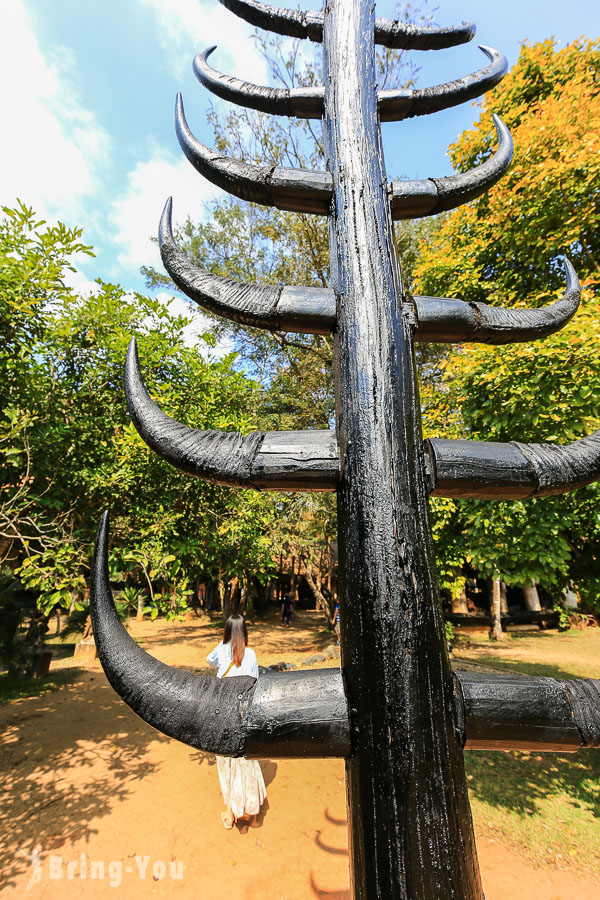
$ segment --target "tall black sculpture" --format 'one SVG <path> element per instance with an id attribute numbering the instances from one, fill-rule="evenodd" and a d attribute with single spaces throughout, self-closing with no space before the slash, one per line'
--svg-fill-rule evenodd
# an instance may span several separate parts
<path id="1" fill-rule="evenodd" d="M 201 305 L 237 321 L 266 328 L 334 334 L 338 431 L 238 434 L 198 431 L 177 423 L 161 412 L 145 390 L 133 341 L 126 363 L 126 396 L 131 416 L 142 437 L 156 452 L 184 471 L 220 483 L 259 489 L 338 490 L 341 595 L 342 669 L 220 681 L 174 670 L 153 659 L 133 642 L 116 617 L 108 583 L 106 516 L 100 528 L 93 567 L 93 624 L 101 660 L 113 686 L 136 712 L 160 730 L 195 747 L 227 755 L 346 757 L 353 893 L 359 898 L 483 898 L 462 758 L 462 748 L 571 750 L 600 746 L 600 682 L 451 673 L 437 591 L 426 496 L 506 498 L 558 493 L 600 479 L 600 432 L 568 446 L 437 440 L 422 442 L 413 340 L 510 342 L 542 337 L 564 326 L 578 308 L 579 282 L 567 261 L 564 299 L 542 310 L 506 310 L 441 298 L 411 297 L 404 291 L 393 242 L 392 219 L 430 215 L 470 201 L 496 182 L 511 164 L 512 144 L 506 127 L 495 117 L 499 145 L 495 155 L 471 172 L 453 176 L 387 184 L 379 123 L 432 112 L 472 98 L 497 83 L 507 69 L 503 55 L 483 47 L 491 65 L 472 76 L 427 90 L 378 92 L 375 84 L 374 43 L 400 48 L 439 49 L 470 40 L 474 28 L 419 28 L 376 18 L 367 0 L 329 0 L 323 13 L 286 11 L 249 0 L 221 0 L 228 8 L 259 27 L 323 42 L 325 88 L 282 91 L 225 78 L 208 65 L 209 50 L 195 58 L 195 73 L 208 88 L 227 99 L 268 112 L 323 119 L 327 165 L 324 173 L 251 165 L 224 157 L 195 140 L 177 98 L 176 131 L 184 154 L 203 176 L 241 198 L 280 208 L 329 216 L 331 289 L 254 286 L 217 277 L 193 267 L 173 242 L 170 201 L 159 226 L 163 261 L 177 286 Z"/>

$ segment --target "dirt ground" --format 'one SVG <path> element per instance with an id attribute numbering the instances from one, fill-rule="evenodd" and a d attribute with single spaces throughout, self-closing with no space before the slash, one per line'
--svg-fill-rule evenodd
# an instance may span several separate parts
<path id="1" fill-rule="evenodd" d="M 269 798 L 254 829 L 225 831 L 220 820 L 222 805 L 214 757 L 190 749 L 155 732 L 128 709 L 111 689 L 97 661 L 81 667 L 75 681 L 57 692 L 0 706 L 2 797 L 0 812 L 1 882 L 6 897 L 27 896 L 49 898 L 126 896 L 134 898 L 158 895 L 207 900 L 315 900 L 350 900 L 343 761 L 263 760 L 262 764 Z M 548 867 L 537 869 L 476 824 L 486 900 L 600 900 L 600 887 L 577 878 L 565 870 Z M 206 655 L 221 638 L 218 627 L 193 619 L 174 624 L 132 623 L 132 633 L 148 651 L 168 664 L 204 669 Z M 274 621 L 253 626 L 251 640 L 262 666 L 283 660 L 300 663 L 308 655 L 322 651 L 331 642 L 314 613 L 300 613 L 291 629 L 274 628 Z M 65 660 L 54 665 L 71 667 L 75 661 Z"/>

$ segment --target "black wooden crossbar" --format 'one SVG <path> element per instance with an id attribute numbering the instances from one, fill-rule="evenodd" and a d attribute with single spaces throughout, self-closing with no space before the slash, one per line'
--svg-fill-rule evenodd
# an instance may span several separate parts
<path id="1" fill-rule="evenodd" d="M 352 734 L 342 675 L 339 668 L 265 674 L 256 682 L 251 677 L 220 680 L 165 666 L 135 643 L 117 616 L 108 579 L 108 520 L 105 516 L 97 538 L 92 575 L 92 612 L 94 633 L 99 655 L 110 682 L 136 713 L 162 732 L 193 747 L 225 755 L 243 755 L 256 758 L 276 757 L 348 757 L 352 752 Z M 572 751 L 600 746 L 600 681 L 590 680 L 560 681 L 550 678 L 458 672 L 454 680 L 454 718 L 458 740 L 465 749 Z"/>
<path id="2" fill-rule="evenodd" d="M 335 331 L 336 315 L 336 300 L 334 290 L 327 288 L 260 285 L 234 281 L 204 270 L 189 261 L 176 244 L 172 230 L 172 201 L 170 197 L 164 207 L 159 226 L 159 245 L 164 266 L 174 282 L 188 297 L 208 311 L 238 323 L 266 329 L 304 333 L 326 334 Z M 481 302 L 466 302 L 459 299 L 415 296 L 409 299 L 414 305 L 415 328 L 414 340 L 421 342 L 475 342 L 493 344 L 504 344 L 543 338 L 563 328 L 578 310 L 581 292 L 576 273 L 569 261 L 565 259 L 566 291 L 560 300 L 539 309 L 493 307 Z"/>
<path id="3" fill-rule="evenodd" d="M 240 434 L 193 429 L 167 416 L 150 397 L 142 380 L 135 340 L 131 341 L 127 358 L 125 380 L 127 402 L 132 419 L 141 436 L 155 452 L 183 471 L 217 483 L 271 490 L 331 491 L 338 488 L 340 477 L 338 442 L 334 432 L 325 430 L 277 432 L 254 432 L 243 438 Z M 427 459 L 428 491 L 433 496 L 488 499 L 509 499 L 558 494 L 591 483 L 600 477 L 600 431 L 569 445 L 506 443 L 436 439 L 424 441 L 424 455 Z"/>

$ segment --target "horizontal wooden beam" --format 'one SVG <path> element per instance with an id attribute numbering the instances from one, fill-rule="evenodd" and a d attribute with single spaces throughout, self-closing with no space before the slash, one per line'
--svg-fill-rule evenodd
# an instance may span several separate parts
<path id="1" fill-rule="evenodd" d="M 187 426 L 167 416 L 149 395 L 142 378 L 138 360 L 136 342 L 132 339 L 127 356 L 125 375 L 126 400 L 134 425 L 146 443 L 160 456 L 182 471 L 219 484 L 268 490 L 332 491 L 337 489 L 340 465 L 336 434 L 331 430 L 255 432 L 245 436 L 235 432 L 204 431 Z M 488 499 L 512 499 L 560 493 L 600 479 L 600 431 L 568 445 L 506 443 L 437 439 L 426 440 L 424 445 L 428 460 L 429 491 L 434 496 Z"/>
<path id="2" fill-rule="evenodd" d="M 490 61 L 489 65 L 462 78 L 430 87 L 416 89 L 410 88 L 383 90 L 378 93 L 378 110 L 381 121 L 391 122 L 429 114 L 452 107 L 476 98 L 497 85 L 507 72 L 508 64 L 505 55 L 483 44 L 480 48 Z M 325 91 L 323 87 L 277 88 L 258 85 L 219 72 L 208 63 L 208 58 L 217 47 L 213 46 L 197 54 L 193 64 L 194 72 L 201 83 L 214 94 L 232 103 L 271 114 L 310 119 L 319 119 L 323 116 Z"/>
<path id="3" fill-rule="evenodd" d="M 571 752 L 586 748 L 598 749 L 600 745 L 600 681 L 588 680 L 559 681 L 553 678 L 514 675 L 455 672 L 455 701 L 460 738 L 465 749 L 510 750 L 514 749 Z"/>
<path id="4" fill-rule="evenodd" d="M 238 282 L 215 274 L 194 265 L 175 243 L 172 227 L 172 201 L 169 197 L 162 213 L 158 232 L 159 246 L 164 266 L 174 282 L 189 298 L 210 312 L 239 323 L 269 330 L 324 334 L 334 332 L 336 323 L 336 296 L 331 288 L 269 285 Z M 459 299 L 422 296 L 411 297 L 415 307 L 416 328 L 414 339 L 420 342 L 473 342 L 501 344 L 532 340 L 544 337 L 563 328 L 578 310 L 581 292 L 576 273 L 569 261 L 565 259 L 566 289 L 561 299 L 537 309 L 495 307 L 479 302 L 466 302 Z"/>
<path id="5" fill-rule="evenodd" d="M 250 677 L 220 679 L 191 673 L 165 665 L 138 646 L 121 623 L 116 612 L 108 575 L 108 516 L 104 515 L 98 532 L 92 565 L 91 590 L 91 609 L 93 629 L 100 660 L 111 685 L 140 717 L 162 732 L 186 744 L 223 755 L 257 757 L 346 757 L 352 753 L 352 727 L 342 674 L 339 668 L 265 674 L 256 682 Z M 600 680 L 559 681 L 552 678 L 456 672 L 454 698 L 457 740 L 467 749 L 517 749 L 572 752 L 582 748 L 600 748 Z"/>
<path id="6" fill-rule="evenodd" d="M 254 0 L 219 0 L 225 7 L 252 25 L 280 34 L 298 38 L 306 38 L 321 43 L 323 35 L 323 11 L 303 11 L 275 6 Z M 407 49 L 430 50 L 444 49 L 465 43 L 471 40 L 475 33 L 475 26 L 470 22 L 464 22 L 459 26 L 416 26 L 396 19 L 376 18 L 374 30 L 375 43 L 396 49 Z"/>

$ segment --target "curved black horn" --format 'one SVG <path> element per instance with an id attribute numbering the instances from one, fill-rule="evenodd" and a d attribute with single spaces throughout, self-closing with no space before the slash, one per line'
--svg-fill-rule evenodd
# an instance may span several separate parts
<path id="1" fill-rule="evenodd" d="M 105 511 L 97 535 L 91 573 L 90 604 L 93 632 L 100 660 L 111 685 L 126 703 L 146 722 L 165 734 L 193 747 L 222 755 L 240 756 L 244 749 L 243 711 L 251 700 L 256 680 L 248 677 L 220 680 L 206 676 L 198 676 L 166 665 L 152 657 L 133 640 L 120 621 L 116 611 L 110 587 L 108 569 L 108 515 Z"/>
<path id="2" fill-rule="evenodd" d="M 600 480 L 600 430 L 568 445 L 508 443 L 462 440 L 432 439 L 425 441 L 425 447 L 429 454 L 430 491 L 434 496 L 485 499 L 512 499 L 545 496 L 564 493 Z"/>
<path id="3" fill-rule="evenodd" d="M 188 297 L 210 312 L 239 323 L 272 330 L 325 334 L 333 331 L 336 317 L 336 302 L 334 292 L 328 288 L 285 287 L 238 282 L 219 276 L 195 266 L 177 246 L 172 233 L 172 201 L 169 197 L 162 213 L 159 229 L 159 245 L 164 266 L 174 282 Z M 559 301 L 539 309 L 507 309 L 476 302 L 468 303 L 459 299 L 413 296 L 416 308 L 417 326 L 414 339 L 420 342 L 477 342 L 495 344 L 533 340 L 546 336 L 563 328 L 576 312 L 580 299 L 580 288 L 576 273 L 569 261 L 565 260 L 567 287 L 564 295 Z"/>
<path id="4" fill-rule="evenodd" d="M 182 99 L 179 93 L 176 100 L 175 121 L 177 137 L 184 154 L 194 167 L 207 179 L 221 188 L 242 199 L 291 211 L 321 214 L 328 214 L 332 194 L 332 179 L 329 173 L 274 166 L 261 166 L 240 161 L 225 156 L 199 142 L 190 130 L 185 117 Z"/>
<path id="5" fill-rule="evenodd" d="M 535 444 L 512 442 L 523 454 L 534 470 L 537 482 L 537 488 L 533 496 L 546 496 L 563 493 L 592 483 L 600 480 L 600 428 L 592 434 L 566 445 L 546 444 Z"/>
<path id="6" fill-rule="evenodd" d="M 149 396 L 141 376 L 135 339 L 131 340 L 128 350 L 125 371 L 125 389 L 128 408 L 135 426 L 143 440 L 160 456 L 178 469 L 206 480 L 221 484 L 270 490 L 330 491 L 336 489 L 338 478 L 338 451 L 335 432 L 327 430 L 253 433 L 245 437 L 236 432 L 203 431 L 189 427 L 167 416 Z"/>
<path id="7" fill-rule="evenodd" d="M 480 44 L 480 48 L 490 61 L 490 65 L 465 77 L 446 83 L 423 89 L 413 89 L 386 90 L 378 92 L 378 105 L 381 121 L 394 121 L 432 113 L 455 106 L 477 97 L 489 90 L 501 81 L 508 69 L 508 63 L 505 56 L 492 48 Z"/>
<path id="8" fill-rule="evenodd" d="M 161 217 L 159 229 L 159 246 L 163 263 L 172 280 L 185 294 L 201 306 L 216 314 L 241 323 L 266 328 L 277 328 L 277 305 L 281 292 L 281 287 L 269 285 L 261 286 L 242 283 L 218 276 L 194 266 L 180 250 L 175 243 L 172 231 L 172 199 L 168 198 Z"/>
<path id="9" fill-rule="evenodd" d="M 565 258 L 566 290 L 561 299 L 545 307 L 534 309 L 493 307 L 479 302 L 467 302 L 448 298 L 414 297 L 418 323 L 415 337 L 417 341 L 461 342 L 478 342 L 492 344 L 516 343 L 545 337 L 563 328 L 578 310 L 581 293 L 578 278 L 570 262 Z"/>
<path id="10" fill-rule="evenodd" d="M 319 12 L 295 10 L 276 7 L 253 0 L 220 0 L 221 4 L 241 18 L 253 25 L 275 33 L 300 38 L 308 38 L 313 41 L 322 42 L 323 24 L 323 13 Z"/>
<path id="11" fill-rule="evenodd" d="M 261 677 L 257 683 L 254 678 L 242 676 L 222 679 L 194 674 L 165 665 L 144 651 L 130 636 L 117 615 L 110 587 L 108 568 L 108 513 L 104 512 L 97 534 L 91 573 L 90 604 L 93 632 L 101 663 L 111 685 L 124 701 L 145 721 L 163 733 L 192 747 L 225 756 L 338 757 L 347 756 L 350 750 L 348 713 L 340 670 L 318 670 Z"/>
<path id="12" fill-rule="evenodd" d="M 311 88 L 273 88 L 256 85 L 237 78 L 224 75 L 210 66 L 207 61 L 208 57 L 217 47 L 213 46 L 197 54 L 193 63 L 194 72 L 202 84 L 214 94 L 233 103 L 268 113 L 294 117 L 319 119 L 322 115 L 324 102 L 324 91 L 323 87 Z"/>
<path id="13" fill-rule="evenodd" d="M 482 164 L 467 172 L 435 179 L 427 179 L 415 181 L 393 181 L 392 186 L 391 206 L 393 219 L 416 218 L 435 214 L 458 207 L 478 197 L 491 187 L 505 174 L 512 160 L 513 150 L 513 142 L 507 127 L 498 116 L 492 115 L 499 141 L 497 152 Z"/>
<path id="14" fill-rule="evenodd" d="M 108 514 L 104 512 L 97 534 L 91 572 L 90 606 L 93 630 L 101 664 L 112 687 L 137 715 L 159 731 L 194 748 L 225 756 L 274 757 L 347 757 L 350 753 L 350 732 L 348 712 L 342 676 L 339 668 L 264 675 L 258 681 L 244 676 L 222 679 L 197 675 L 165 665 L 147 653 L 130 636 L 117 615 L 108 579 Z M 600 745 L 598 706 L 600 682 L 591 680 L 562 682 L 546 678 L 487 675 L 459 672 L 455 676 L 455 705 L 462 744 L 469 748 L 571 750 Z M 532 703 L 536 713 L 536 725 L 531 724 Z"/>
<path id="15" fill-rule="evenodd" d="M 482 45 L 480 49 L 487 55 L 491 62 L 486 68 L 457 80 L 425 89 L 380 91 L 377 97 L 381 121 L 393 121 L 428 114 L 460 104 L 476 97 L 495 86 L 506 74 L 508 64 L 506 58 L 502 53 Z M 257 85 L 220 73 L 207 63 L 208 56 L 215 50 L 214 46 L 197 54 L 194 60 L 194 71 L 200 82 L 213 93 L 228 101 L 268 113 L 304 118 L 319 118 L 323 115 L 324 99 L 323 87 L 309 88 L 274 88 Z"/>
<path id="16" fill-rule="evenodd" d="M 166 415 L 149 396 L 141 376 L 136 341 L 132 339 L 128 349 L 125 371 L 125 388 L 128 410 L 136 428 L 145 442 L 160 456 L 182 471 L 216 483 L 237 486 L 252 487 L 251 466 L 264 436 L 260 431 L 244 437 L 237 432 L 201 431 L 184 425 Z"/>
<path id="17" fill-rule="evenodd" d="M 323 24 L 323 12 L 303 11 L 276 7 L 253 0 L 219 0 L 224 6 L 251 24 L 276 33 L 301 38 L 308 38 L 316 42 L 322 42 Z M 466 22 L 457 27 L 418 27 L 396 20 L 375 18 L 375 42 L 391 48 L 400 49 L 418 49 L 422 50 L 443 49 L 467 42 L 474 36 L 475 28 L 472 23 Z"/>
<path id="18" fill-rule="evenodd" d="M 335 297 L 332 290 L 324 288 L 296 287 L 285 287 L 270 285 L 257 285 L 235 281 L 219 276 L 193 265 L 175 243 L 172 231 L 172 201 L 169 197 L 162 213 L 159 229 L 159 246 L 164 266 L 174 282 L 189 298 L 211 312 L 242 324 L 273 330 L 326 334 L 332 331 L 335 323 Z"/>

